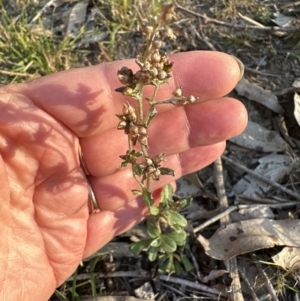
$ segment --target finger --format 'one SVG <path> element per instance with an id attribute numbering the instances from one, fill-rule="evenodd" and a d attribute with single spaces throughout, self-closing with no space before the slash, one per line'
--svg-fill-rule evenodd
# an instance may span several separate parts
<path id="1" fill-rule="evenodd" d="M 26 94 L 36 104 L 68 127 L 79 137 L 85 137 L 101 133 L 115 126 L 116 122 L 115 114 L 121 112 L 123 102 L 129 99 L 113 90 L 121 86 L 117 77 L 117 70 L 125 65 L 137 69 L 133 60 L 126 60 L 62 72 L 43 77 L 32 82 L 4 88 L 12 92 Z M 199 101 L 219 98 L 231 91 L 241 76 L 240 66 L 233 57 L 223 53 L 197 51 L 173 55 L 171 59 L 174 63 L 173 74 L 168 83 L 162 86 L 158 94 L 159 99 L 169 98 L 171 92 L 182 85 L 184 93 L 199 96 Z"/>
<path id="2" fill-rule="evenodd" d="M 178 107 L 170 111 L 158 114 L 153 120 L 148 130 L 149 134 L 149 155 L 152 156 L 163 152 L 168 155 L 183 152 L 193 147 L 214 144 L 228 139 L 238 134 L 244 130 L 247 120 L 247 113 L 244 107 L 239 101 L 229 98 L 214 100 L 182 107 Z M 85 155 L 85 161 L 89 171 L 94 176 L 99 177 L 108 175 L 118 171 L 122 160 L 118 156 L 125 154 L 128 147 L 128 138 L 123 131 L 119 131 L 114 128 L 101 134 L 91 137 L 81 139 L 81 147 Z"/>
<path id="3" fill-rule="evenodd" d="M 140 188 L 132 175 L 132 172 L 130 168 L 124 168 L 118 172 L 108 176 L 99 178 L 91 177 L 89 180 L 92 186 L 101 210 L 116 210 L 125 206 L 134 199 L 134 197 L 131 190 Z M 182 153 L 169 156 L 164 165 L 174 170 L 175 172 L 175 177 L 167 176 L 161 176 L 160 181 L 151 181 L 151 190 L 155 190 L 181 177 L 182 175 L 190 173 L 200 169 L 208 165 L 221 155 L 224 150 L 225 144 L 224 142 L 213 145 L 194 148 Z"/>

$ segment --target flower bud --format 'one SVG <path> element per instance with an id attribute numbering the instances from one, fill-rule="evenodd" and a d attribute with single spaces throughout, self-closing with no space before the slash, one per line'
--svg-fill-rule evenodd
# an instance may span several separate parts
<path id="1" fill-rule="evenodd" d="M 132 78 L 133 74 L 132 70 L 126 67 L 123 67 L 119 70 L 118 70 L 117 74 L 118 78 L 122 84 L 126 85 L 131 83 Z"/>
<path id="2" fill-rule="evenodd" d="M 164 68 L 164 64 L 160 62 L 158 63 L 154 63 L 152 66 L 158 70 L 159 72 L 159 70 L 163 70 Z"/>
<path id="3" fill-rule="evenodd" d="M 146 136 L 140 136 L 139 138 L 139 142 L 143 145 L 147 147 L 148 147 L 148 140 Z"/>
<path id="4" fill-rule="evenodd" d="M 154 29 L 153 26 L 152 26 L 148 24 L 142 24 L 141 29 L 143 33 L 147 36 L 150 36 L 153 32 Z"/>
<path id="5" fill-rule="evenodd" d="M 140 70 L 135 74 L 135 78 L 139 81 L 138 82 L 142 83 L 146 83 L 150 81 L 151 77 L 150 73 L 146 71 L 142 71 Z"/>
<path id="6" fill-rule="evenodd" d="M 153 164 L 152 160 L 148 157 L 146 157 L 145 160 L 146 160 L 146 164 L 149 166 L 153 165 Z"/>
<path id="7" fill-rule="evenodd" d="M 197 99 L 195 96 L 191 95 L 186 98 L 186 100 L 190 103 L 194 103 Z"/>
<path id="8" fill-rule="evenodd" d="M 147 129 L 144 127 L 140 126 L 139 129 L 139 134 L 141 135 L 145 135 L 143 136 L 147 135 Z"/>
<path id="9" fill-rule="evenodd" d="M 153 67 L 149 69 L 149 71 L 153 77 L 156 77 L 158 75 L 158 71 L 157 68 Z"/>
<path id="10" fill-rule="evenodd" d="M 152 160 L 155 166 L 158 166 L 161 162 L 165 160 L 165 155 L 166 154 L 162 153 L 158 155 L 157 155 L 152 158 Z"/>
<path id="11" fill-rule="evenodd" d="M 159 71 L 157 77 L 159 80 L 163 80 L 167 78 L 168 76 L 168 75 L 164 70 L 160 70 L 162 71 Z"/>
<path id="12" fill-rule="evenodd" d="M 128 104 L 124 103 L 123 104 L 123 110 L 122 111 L 123 115 L 128 115 L 129 111 L 129 107 Z"/>
<path id="13" fill-rule="evenodd" d="M 138 126 L 134 125 L 131 125 L 129 130 L 131 135 L 137 135 L 138 134 L 138 130 L 139 130 Z"/>
<path id="14" fill-rule="evenodd" d="M 156 169 L 152 175 L 154 180 L 159 180 L 161 173 L 159 169 Z"/>
<path id="15" fill-rule="evenodd" d="M 125 129 L 127 125 L 126 121 L 120 121 L 117 127 L 117 129 L 121 130 Z"/>
<path id="16" fill-rule="evenodd" d="M 179 97 L 182 96 L 182 91 L 181 87 L 177 89 L 172 93 L 175 97 Z"/>
<path id="17" fill-rule="evenodd" d="M 158 51 L 155 51 L 151 56 L 150 60 L 151 60 L 152 63 L 159 63 L 161 59 L 161 56 Z"/>
<path id="18" fill-rule="evenodd" d="M 163 43 L 161 40 L 157 39 L 155 39 L 152 43 L 152 45 L 153 49 L 157 49 L 156 50 L 161 48 Z"/>
<path id="19" fill-rule="evenodd" d="M 171 20 L 174 16 L 175 15 L 174 12 L 174 6 L 171 2 L 167 2 L 162 5 L 162 13 L 160 19 L 161 17 L 162 22 L 166 22 Z"/>
<path id="20" fill-rule="evenodd" d="M 128 109 L 128 119 L 134 122 L 136 121 L 137 117 L 135 111 L 135 109 L 131 106 L 129 104 Z"/>

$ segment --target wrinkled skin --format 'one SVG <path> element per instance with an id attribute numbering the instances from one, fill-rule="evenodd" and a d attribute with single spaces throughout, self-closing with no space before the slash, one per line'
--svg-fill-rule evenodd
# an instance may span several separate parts
<path id="1" fill-rule="evenodd" d="M 125 65 L 136 69 L 135 62 L 128 60 L 58 73 L 29 82 L 0 88 L 0 182 L 1 196 L 0 209 L 1 213 L 0 226 L 0 300 L 44 301 L 49 298 L 57 286 L 72 274 L 81 260 L 96 251 L 114 237 L 141 221 L 147 212 L 142 201 L 133 197 L 131 190 L 137 186 L 131 175 L 130 169 L 119 169 L 120 161 L 118 156 L 125 153 L 127 148 L 127 138 L 122 131 L 115 130 L 118 120 L 115 115 L 121 112 L 123 101 L 133 102 L 114 90 L 121 86 L 116 75 L 117 70 Z M 184 95 L 193 94 L 200 97 L 197 102 L 186 107 L 159 106 L 159 113 L 150 125 L 149 134 L 150 151 L 152 155 L 162 152 L 167 154 L 167 166 L 175 170 L 176 177 L 165 176 L 158 182 L 152 183 L 157 199 L 161 186 L 183 175 L 200 169 L 212 162 L 221 155 L 225 147 L 225 140 L 240 133 L 246 126 L 247 114 L 242 104 L 236 100 L 224 96 L 233 89 L 241 75 L 239 66 L 233 58 L 225 54 L 212 52 L 191 52 L 175 55 L 170 59 L 174 61 L 173 76 L 161 89 L 158 99 L 167 99 L 175 88 L 182 86 Z M 90 174 L 89 179 L 101 208 L 101 213 L 90 215 L 87 182 L 78 158 L 80 145 Z"/>

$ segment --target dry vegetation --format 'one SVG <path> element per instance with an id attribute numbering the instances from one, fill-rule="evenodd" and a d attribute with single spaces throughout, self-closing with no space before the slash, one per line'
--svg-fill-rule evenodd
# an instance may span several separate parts
<path id="1" fill-rule="evenodd" d="M 251 126 L 244 135 L 229 142 L 223 161 L 219 160 L 212 165 L 180 182 L 178 194 L 182 193 L 188 180 L 194 199 L 191 209 L 184 212 L 190 223 L 190 235 L 188 256 L 193 263 L 193 269 L 184 275 L 158 276 L 156 263 L 149 263 L 144 256 L 135 256 L 128 251 L 131 239 L 143 237 L 145 232 L 143 224 L 120 237 L 82 264 L 76 273 L 57 290 L 50 300 L 105 300 L 98 296 L 114 296 L 114 300 L 121 300 L 116 296 L 146 298 L 134 290 L 148 283 L 149 288 L 142 287 L 141 291 L 156 300 L 299 300 L 300 296 L 300 239 L 299 204 L 300 199 L 299 178 L 299 158 L 300 136 L 299 125 L 294 115 L 294 100 L 300 86 L 300 2 L 284 0 L 267 1 L 251 0 L 179 0 L 175 3 L 178 18 L 172 25 L 178 40 L 164 44 L 167 52 L 202 50 L 221 51 L 237 56 L 245 65 L 245 82 L 232 92 L 233 96 L 242 100 L 248 110 Z M 24 0 L 7 1 L 0 1 L 0 84 L 23 81 L 61 70 L 135 56 L 136 46 L 141 40 L 138 21 L 159 8 L 158 0 L 147 1 L 139 0 L 44 1 Z M 234 251 L 230 256 L 219 251 L 224 245 Z M 215 232 L 224 224 L 230 224 L 226 231 Z M 237 229 L 242 229 L 244 236 L 233 235 Z M 226 191 L 226 197 L 221 193 L 224 187 Z M 260 176 L 250 173 L 255 170 Z M 228 213 L 219 216 L 224 211 Z"/>

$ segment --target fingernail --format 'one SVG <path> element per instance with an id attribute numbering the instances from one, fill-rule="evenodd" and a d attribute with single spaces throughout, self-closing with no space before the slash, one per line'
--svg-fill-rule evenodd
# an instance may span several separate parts
<path id="1" fill-rule="evenodd" d="M 231 55 L 236 61 L 239 66 L 240 72 L 240 76 L 239 80 L 243 77 L 244 73 L 244 65 L 241 60 L 240 60 L 236 57 L 232 55 Z"/>

